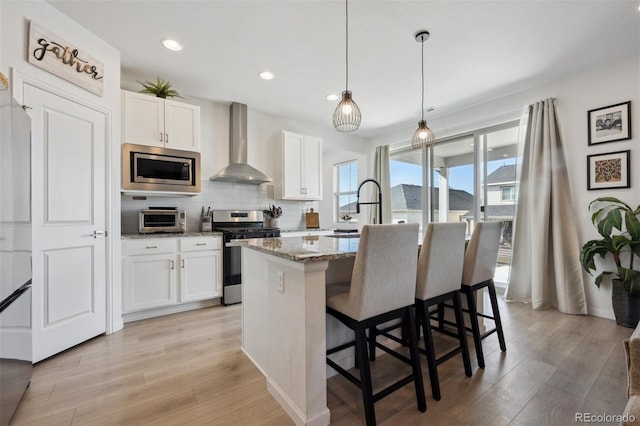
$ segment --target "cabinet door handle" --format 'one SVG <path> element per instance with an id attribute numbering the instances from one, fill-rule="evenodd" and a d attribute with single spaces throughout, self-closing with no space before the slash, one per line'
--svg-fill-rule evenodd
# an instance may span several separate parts
<path id="1" fill-rule="evenodd" d="M 165 133 L 165 142 L 168 143 L 169 143 L 168 135 L 169 134 Z"/>
<path id="2" fill-rule="evenodd" d="M 160 133 L 160 142 L 164 142 L 163 137 L 163 133 Z"/>
<path id="3" fill-rule="evenodd" d="M 171 270 L 175 269 L 175 264 L 173 260 L 170 260 L 170 269 L 173 269 Z"/>
<path id="4" fill-rule="evenodd" d="M 206 243 L 197 243 L 196 246 L 206 246 Z"/>
<path id="5" fill-rule="evenodd" d="M 181 268 L 184 269 L 185 267 L 185 263 L 184 259 L 181 259 Z"/>
<path id="6" fill-rule="evenodd" d="M 146 246 L 146 249 L 154 249 L 158 248 L 158 246 Z"/>

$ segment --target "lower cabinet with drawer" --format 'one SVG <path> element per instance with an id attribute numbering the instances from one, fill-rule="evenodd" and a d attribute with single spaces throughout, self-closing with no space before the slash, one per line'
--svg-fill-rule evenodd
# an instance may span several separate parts
<path id="1" fill-rule="evenodd" d="M 190 303 L 219 298 L 222 294 L 222 236 L 205 236 L 199 237 L 132 239 L 123 240 L 123 310 L 125 321 L 146 318 L 200 307 L 206 305 Z M 142 311 L 146 311 L 140 315 L 126 315 Z"/>

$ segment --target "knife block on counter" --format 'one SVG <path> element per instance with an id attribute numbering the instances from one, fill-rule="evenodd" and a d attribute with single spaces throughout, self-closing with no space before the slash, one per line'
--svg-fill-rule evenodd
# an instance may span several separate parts
<path id="1" fill-rule="evenodd" d="M 212 217 L 210 216 L 201 216 L 201 232 L 212 232 Z"/>

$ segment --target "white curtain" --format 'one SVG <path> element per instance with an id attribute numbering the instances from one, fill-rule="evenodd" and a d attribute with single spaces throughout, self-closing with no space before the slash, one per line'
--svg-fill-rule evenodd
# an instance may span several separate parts
<path id="1" fill-rule="evenodd" d="M 508 288 L 505 296 L 507 300 L 529 302 L 534 309 L 555 308 L 564 313 L 587 314 L 582 270 L 579 259 L 580 249 L 574 217 L 575 213 L 572 204 L 567 171 L 555 109 L 555 99 L 549 98 L 529 106 L 524 114 L 521 129 L 525 129 L 519 191 L 516 213 L 511 271 Z"/>
<path id="2" fill-rule="evenodd" d="M 374 179 L 379 182 L 381 187 L 382 199 L 382 209 L 383 223 L 392 223 L 391 200 L 390 173 L 390 157 L 388 144 L 376 147 L 374 162 Z M 378 216 L 378 205 L 370 205 L 370 219 L 369 223 L 380 223 Z M 370 196 L 372 201 L 377 201 L 377 187 L 371 183 L 367 183 Z"/>

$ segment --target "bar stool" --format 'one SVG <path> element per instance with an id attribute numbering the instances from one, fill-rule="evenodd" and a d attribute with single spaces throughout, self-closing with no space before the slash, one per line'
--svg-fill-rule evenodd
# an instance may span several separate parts
<path id="1" fill-rule="evenodd" d="M 437 400 L 441 398 L 438 375 L 437 366 L 461 353 L 466 376 L 471 378 L 472 374 L 460 295 L 460 284 L 463 273 L 463 265 L 465 250 L 465 235 L 466 223 L 429 223 L 426 229 L 423 242 L 418 261 L 415 301 L 418 321 L 422 326 L 425 348 L 419 350 L 425 354 L 427 359 L 433 397 Z M 455 316 L 455 323 L 457 334 L 442 327 L 437 330 L 457 338 L 459 345 L 440 357 L 436 358 L 429 311 L 431 306 L 440 305 L 447 301 L 451 301 Z"/>
<path id="2" fill-rule="evenodd" d="M 416 400 L 420 411 L 426 411 L 426 404 L 418 351 L 414 304 L 418 241 L 418 224 L 397 224 L 395 225 L 365 225 L 361 232 L 359 245 L 354 264 L 349 291 L 328 297 L 326 312 L 355 332 L 355 340 L 331 349 L 327 349 L 327 364 L 360 388 L 362 392 L 367 425 L 375 425 L 374 403 L 411 382 L 415 384 Z M 373 392 L 368 352 L 366 330 L 393 319 L 402 319 L 408 326 L 408 342 L 410 358 L 380 345 L 382 349 L 412 367 L 412 373 L 375 394 Z M 356 362 L 360 370 L 360 378 L 356 377 L 331 360 L 328 355 L 338 352 L 355 345 Z"/>
<path id="3" fill-rule="evenodd" d="M 501 352 L 506 352 L 506 347 L 494 283 L 494 278 L 502 226 L 502 222 L 480 222 L 475 225 L 472 235 L 465 253 L 461 291 L 466 294 L 468 311 L 470 318 L 471 328 L 479 367 L 484 369 L 485 365 L 482 345 L 482 340 L 495 332 L 498 336 Z M 488 289 L 492 310 L 492 316 L 477 312 L 475 292 L 486 287 Z M 478 317 L 486 318 L 494 321 L 496 327 L 480 334 Z"/>

